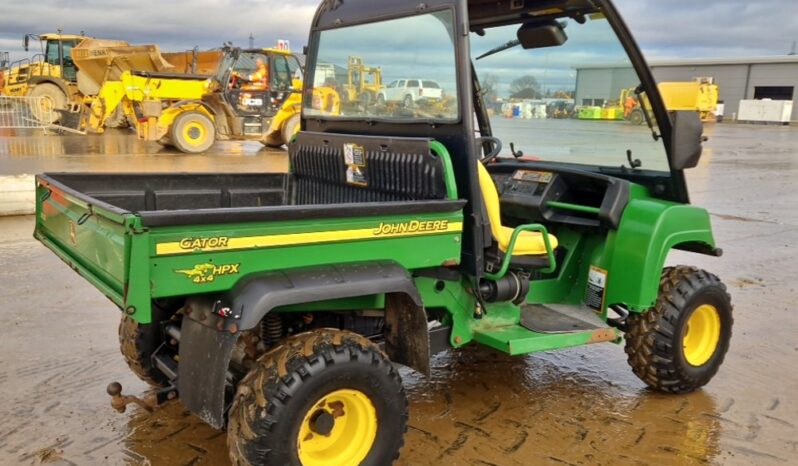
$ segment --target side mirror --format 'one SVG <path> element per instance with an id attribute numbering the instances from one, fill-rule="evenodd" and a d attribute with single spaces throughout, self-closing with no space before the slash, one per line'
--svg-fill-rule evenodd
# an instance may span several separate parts
<path id="1" fill-rule="evenodd" d="M 567 36 L 564 31 L 564 25 L 557 21 L 553 20 L 548 21 L 525 23 L 518 29 L 517 36 L 518 41 L 524 49 L 540 48 L 563 45 L 567 40 Z"/>
<path id="2" fill-rule="evenodd" d="M 29 40 L 30 38 L 28 34 L 25 34 L 23 37 L 23 48 L 25 52 L 29 51 Z"/>
<path id="3" fill-rule="evenodd" d="M 697 165 L 702 153 L 702 144 L 705 139 L 703 136 L 703 124 L 697 111 L 672 111 L 670 115 L 672 123 L 671 148 L 672 168 L 675 170 L 682 170 L 695 167 Z"/>

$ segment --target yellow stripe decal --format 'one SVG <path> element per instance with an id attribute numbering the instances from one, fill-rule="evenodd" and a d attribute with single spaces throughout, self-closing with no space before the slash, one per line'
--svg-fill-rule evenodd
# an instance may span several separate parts
<path id="1" fill-rule="evenodd" d="M 179 241 L 156 243 L 156 255 L 167 255 L 200 252 L 223 251 L 256 248 L 261 248 L 343 241 L 392 238 L 449 233 L 457 233 L 462 231 L 462 222 L 451 222 L 447 220 L 433 220 L 407 222 L 381 223 L 376 227 L 357 229 L 314 232 L 238 237 L 208 237 L 184 238 Z"/>

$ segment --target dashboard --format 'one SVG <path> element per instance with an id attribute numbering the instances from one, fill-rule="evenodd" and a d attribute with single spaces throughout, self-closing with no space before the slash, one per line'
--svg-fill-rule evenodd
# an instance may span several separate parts
<path id="1" fill-rule="evenodd" d="M 499 162 L 490 164 L 486 167 L 495 183 L 500 197 L 502 216 L 508 220 L 510 224 L 520 224 L 534 222 L 561 223 L 566 224 L 598 227 L 617 228 L 624 208 L 629 200 L 629 182 L 618 178 L 566 168 L 538 167 L 529 163 L 517 162 Z"/>

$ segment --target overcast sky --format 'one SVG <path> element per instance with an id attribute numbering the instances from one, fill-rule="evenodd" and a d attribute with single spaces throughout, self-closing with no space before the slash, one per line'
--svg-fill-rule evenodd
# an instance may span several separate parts
<path id="1" fill-rule="evenodd" d="M 148 0 L 127 1 L 113 0 L 2 0 L 4 12 L 0 16 L 0 51 L 10 51 L 15 59 L 23 56 L 21 42 L 23 33 L 52 32 L 59 28 L 71 33 L 85 32 L 91 36 L 126 40 L 134 44 L 157 43 L 165 50 L 184 50 L 197 45 L 203 48 L 217 47 L 226 40 L 246 47 L 249 34 L 254 34 L 256 46 L 271 46 L 278 39 L 289 39 L 295 51 L 307 42 L 307 30 L 319 0 L 185 0 L 168 1 Z M 617 5 L 649 58 L 706 57 L 721 57 L 787 54 L 794 40 L 798 40 L 798 0 L 615 0 Z"/>

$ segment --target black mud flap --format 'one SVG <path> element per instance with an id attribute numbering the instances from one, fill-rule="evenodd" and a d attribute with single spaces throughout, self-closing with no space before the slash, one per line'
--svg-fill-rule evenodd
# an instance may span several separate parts
<path id="1" fill-rule="evenodd" d="M 224 426 L 225 396 L 228 368 L 239 333 L 254 328 L 268 312 L 279 306 L 341 298 L 385 293 L 390 294 L 391 323 L 394 330 L 387 350 L 401 363 L 411 366 L 423 373 L 429 373 L 429 341 L 421 298 L 409 273 L 397 263 L 389 261 L 320 266 L 263 273 L 245 277 L 229 292 L 219 295 L 198 295 L 187 298 L 181 332 L 177 384 L 183 405 L 216 429 Z M 399 338 L 405 332 L 413 333 L 414 339 Z"/>
<path id="2" fill-rule="evenodd" d="M 428 377 L 431 371 L 430 364 L 431 351 L 426 313 L 423 308 L 415 303 L 406 293 L 391 293 L 386 296 L 385 317 L 386 321 L 385 342 L 385 351 L 391 361 L 405 365 L 414 369 Z"/>
<path id="3" fill-rule="evenodd" d="M 225 395 L 226 375 L 233 348 L 239 335 L 206 326 L 189 318 L 184 318 L 181 329 L 180 354 L 180 362 L 178 366 L 178 387 L 181 399 L 184 406 L 215 429 L 221 429 L 224 425 Z"/>

